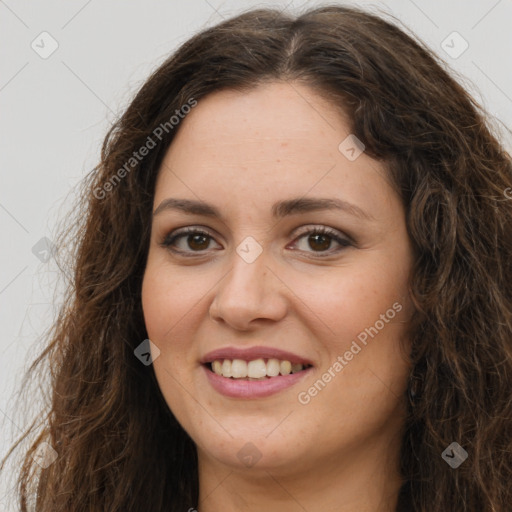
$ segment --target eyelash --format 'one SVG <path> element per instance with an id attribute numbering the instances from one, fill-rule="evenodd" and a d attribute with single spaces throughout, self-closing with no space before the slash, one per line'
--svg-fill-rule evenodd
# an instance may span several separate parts
<path id="1" fill-rule="evenodd" d="M 167 235 L 160 244 L 162 247 L 185 257 L 198 257 L 204 255 L 205 251 L 192 251 L 192 255 L 188 251 L 184 251 L 171 248 L 177 240 L 184 237 L 192 235 L 201 235 L 213 239 L 210 233 L 207 232 L 198 228 L 188 227 Z M 337 231 L 322 225 L 321 227 L 316 227 L 300 234 L 298 236 L 295 240 L 298 240 L 304 237 L 314 235 L 328 235 L 331 239 L 340 244 L 341 247 L 334 251 L 330 250 L 324 251 L 317 251 L 315 258 L 322 258 L 336 254 L 348 247 L 354 245 L 352 241 L 346 238 L 340 237 Z"/>

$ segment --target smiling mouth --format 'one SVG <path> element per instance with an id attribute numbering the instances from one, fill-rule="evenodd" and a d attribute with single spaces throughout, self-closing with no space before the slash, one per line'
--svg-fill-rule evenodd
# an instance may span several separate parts
<path id="1" fill-rule="evenodd" d="M 217 359 L 205 364 L 206 368 L 217 375 L 234 380 L 260 381 L 301 372 L 311 367 L 313 365 L 297 363 L 293 365 L 290 361 L 271 358 L 258 358 L 258 359 L 247 361 L 240 359 Z"/>

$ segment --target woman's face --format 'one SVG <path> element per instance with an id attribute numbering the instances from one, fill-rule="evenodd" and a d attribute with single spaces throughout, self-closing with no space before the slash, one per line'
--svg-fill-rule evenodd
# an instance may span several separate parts
<path id="1" fill-rule="evenodd" d="M 220 91 L 202 99 L 183 121 L 160 169 L 155 192 L 151 244 L 141 293 L 148 336 L 160 351 L 153 364 L 158 382 L 169 408 L 197 445 L 200 464 L 292 472 L 333 467 L 342 460 L 373 461 L 396 452 L 404 411 L 403 397 L 409 369 L 406 356 L 399 351 L 412 309 L 406 286 L 411 266 L 411 252 L 401 201 L 386 180 L 383 166 L 366 155 L 351 139 L 348 124 L 332 106 L 307 87 L 297 84 L 273 83 L 259 86 L 250 92 Z"/>

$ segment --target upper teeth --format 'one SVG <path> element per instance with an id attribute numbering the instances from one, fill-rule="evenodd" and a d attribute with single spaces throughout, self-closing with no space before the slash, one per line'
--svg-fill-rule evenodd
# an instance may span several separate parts
<path id="1" fill-rule="evenodd" d="M 225 377 L 238 378 L 246 378 L 263 379 L 267 377 L 274 377 L 280 375 L 287 375 L 291 373 L 295 373 L 304 369 L 304 364 L 293 364 L 289 361 L 285 360 L 281 361 L 277 359 L 269 359 L 266 361 L 262 358 L 248 361 L 237 359 L 232 360 L 226 359 L 213 361 L 211 366 L 213 371 L 218 375 Z"/>

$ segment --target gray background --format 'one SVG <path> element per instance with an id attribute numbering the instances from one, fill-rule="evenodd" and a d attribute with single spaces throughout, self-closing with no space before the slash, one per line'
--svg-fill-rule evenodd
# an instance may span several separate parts
<path id="1" fill-rule="evenodd" d="M 2 392 L 0 398 L 0 458 L 31 416 L 29 404 L 18 403 L 15 393 L 24 372 L 41 347 L 38 339 L 52 322 L 59 300 L 57 270 L 52 257 L 46 262 L 45 244 L 53 239 L 57 222 L 63 219 L 72 201 L 71 188 L 98 162 L 100 145 L 110 124 L 126 105 L 148 75 L 174 49 L 197 31 L 251 7 L 272 5 L 293 10 L 325 3 L 312 1 L 272 2 L 207 0 L 151 1 L 78 0 L 31 2 L 0 0 L 0 157 L 1 161 L 0 214 L 2 248 L 0 252 L 0 375 Z M 392 13 L 444 58 L 462 82 L 492 115 L 508 127 L 512 126 L 512 74 L 510 70 L 512 43 L 512 2 L 508 0 L 390 0 L 356 3 Z M 0 485 L 0 511 L 17 510 L 9 501 L 13 482 L 4 477 Z M 445 52 L 441 44 L 453 46 L 451 53 L 458 53 L 464 43 L 457 36 L 445 39 L 456 30 L 470 46 L 457 59 Z M 46 57 L 52 44 L 58 44 L 57 51 Z M 510 148 L 509 137 L 504 143 Z"/>

